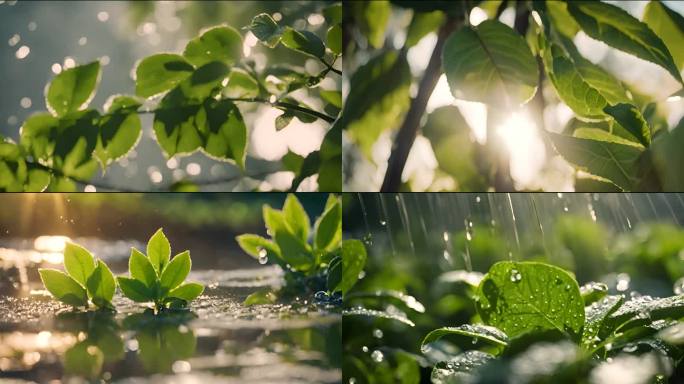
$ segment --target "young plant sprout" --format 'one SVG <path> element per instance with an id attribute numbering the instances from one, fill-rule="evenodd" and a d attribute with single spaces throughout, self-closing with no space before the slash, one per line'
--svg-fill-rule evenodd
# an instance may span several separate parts
<path id="1" fill-rule="evenodd" d="M 45 288 L 58 300 L 74 307 L 83 307 L 88 308 L 91 303 L 100 309 L 113 309 L 112 300 L 116 285 L 112 272 L 102 260 L 96 260 L 88 250 L 74 243 L 67 243 L 64 252 L 64 264 L 66 273 L 55 269 L 38 269 Z"/>
<path id="2" fill-rule="evenodd" d="M 184 308 L 193 300 L 202 294 L 205 286 L 194 282 L 184 282 L 191 269 L 191 263 L 190 252 L 186 250 L 171 258 L 171 249 L 169 241 L 160 228 L 149 240 L 147 246 L 147 255 L 132 247 L 129 263 L 129 271 L 130 277 L 117 277 L 122 293 L 131 300 L 142 303 L 154 303 L 154 309 L 158 311 L 169 308 Z"/>

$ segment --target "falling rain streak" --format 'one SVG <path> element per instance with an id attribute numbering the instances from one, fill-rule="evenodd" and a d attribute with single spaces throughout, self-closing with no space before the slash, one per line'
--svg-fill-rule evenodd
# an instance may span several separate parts
<path id="1" fill-rule="evenodd" d="M 378 194 L 360 193 L 350 201 L 360 212 L 352 208 L 349 218 L 344 220 L 346 230 L 353 228 L 364 233 L 347 233 L 351 237 L 362 238 L 370 252 L 390 252 L 394 255 L 401 255 L 434 258 L 445 269 L 464 269 L 472 271 L 475 260 L 471 260 L 472 248 L 479 236 L 490 236 L 495 234 L 504 240 L 505 254 L 496 255 L 498 259 L 518 260 L 528 249 L 536 249 L 537 256 L 553 262 L 563 255 L 554 254 L 551 245 L 554 241 L 555 227 L 561 218 L 575 218 L 600 224 L 616 232 L 626 232 L 634 230 L 639 224 L 657 221 L 678 224 L 684 223 L 684 195 L 671 193 L 647 194 L 609 193 L 595 194 L 573 193 L 558 194 L 538 193 L 498 193 L 480 194 L 460 193 L 456 194 L 438 193 L 407 196 L 403 194 Z M 359 219 L 358 225 L 353 225 L 354 217 Z"/>

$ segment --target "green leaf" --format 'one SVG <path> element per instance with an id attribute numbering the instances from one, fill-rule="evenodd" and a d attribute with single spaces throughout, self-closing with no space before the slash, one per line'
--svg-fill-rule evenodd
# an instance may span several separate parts
<path id="1" fill-rule="evenodd" d="M 282 33 L 282 30 L 269 14 L 263 13 L 254 17 L 250 25 L 246 27 L 249 30 L 264 44 L 271 48 L 277 46 L 280 41 Z"/>
<path id="2" fill-rule="evenodd" d="M 245 234 L 235 237 L 240 247 L 248 254 L 256 259 L 258 259 L 264 255 L 264 251 L 266 251 L 265 256 L 269 258 L 274 257 L 277 259 L 280 258 L 280 251 L 277 245 L 270 240 L 254 234 Z"/>
<path id="3" fill-rule="evenodd" d="M 567 3 L 569 12 L 588 36 L 601 41 L 611 46 L 663 67 L 677 80 L 681 83 L 682 78 L 672 56 L 663 42 L 647 25 L 641 22 L 617 6 L 597 1 L 572 1 Z"/>
<path id="4" fill-rule="evenodd" d="M 277 231 L 276 230 L 274 238 L 281 252 L 281 256 L 286 263 L 290 265 L 292 269 L 300 271 L 307 271 L 313 266 L 314 258 L 306 244 L 288 230 L 286 229 L 281 229 Z"/>
<path id="5" fill-rule="evenodd" d="M 341 24 L 335 24 L 329 28 L 327 32 L 326 39 L 328 47 L 334 54 L 338 55 L 342 54 L 342 29 Z"/>
<path id="6" fill-rule="evenodd" d="M 54 115 L 58 117 L 62 117 L 69 114 L 86 108 L 94 95 L 95 89 L 100 77 L 100 65 L 99 60 L 91 63 L 68 69 L 62 72 L 55 77 L 48 86 L 46 93 L 46 104 L 49 111 Z"/>
<path id="7" fill-rule="evenodd" d="M 112 96 L 107 103 L 106 114 L 100 121 L 100 133 L 95 151 L 95 155 L 101 163 L 103 167 L 126 156 L 136 145 L 142 136 L 142 130 L 140 118 L 135 111 L 141 104 L 138 100 L 129 96 L 120 96 Z"/>
<path id="8" fill-rule="evenodd" d="M 281 39 L 282 44 L 288 48 L 311 56 L 315 58 L 323 58 L 325 55 L 325 46 L 319 37 L 313 33 L 305 30 L 295 30 L 287 26 L 283 31 Z"/>
<path id="9" fill-rule="evenodd" d="M 416 325 L 411 320 L 407 318 L 405 314 L 401 312 L 391 312 L 369 309 L 357 307 L 343 311 L 343 318 L 346 316 L 360 316 L 374 318 L 395 320 L 411 327 L 413 327 Z"/>
<path id="10" fill-rule="evenodd" d="M 169 187 L 169 191 L 172 192 L 200 192 L 200 187 L 196 184 L 191 181 L 185 180 L 181 180 L 177 182 L 176 182 Z"/>
<path id="11" fill-rule="evenodd" d="M 392 12 L 389 1 L 385 0 L 375 0 L 377 1 L 355 2 L 345 3 L 345 13 L 349 12 L 368 41 L 368 44 L 374 48 L 380 48 L 384 45 L 386 27 Z"/>
<path id="12" fill-rule="evenodd" d="M 606 322 L 615 327 L 633 319 L 642 319 L 645 317 L 650 322 L 663 319 L 678 319 L 684 316 L 684 295 L 679 295 L 663 298 L 655 298 L 648 296 L 642 296 L 633 298 L 627 301 L 614 312 L 610 314 Z"/>
<path id="13" fill-rule="evenodd" d="M 478 368 L 487 364 L 494 360 L 494 356 L 488 353 L 473 350 L 464 352 L 447 361 L 438 362 L 433 368 L 431 375 L 431 382 L 435 384 L 453 384 L 472 381 L 472 376 Z"/>
<path id="14" fill-rule="evenodd" d="M 281 163 L 283 164 L 284 169 L 291 171 L 297 174 L 301 168 L 302 165 L 305 158 L 289 150 L 281 159 Z"/>
<path id="15" fill-rule="evenodd" d="M 342 96 L 341 91 L 335 90 L 320 90 L 319 93 L 322 99 L 339 109 L 341 109 L 343 105 L 342 100 Z"/>
<path id="16" fill-rule="evenodd" d="M 148 288 L 142 282 L 132 278 L 121 277 L 117 277 L 117 280 L 123 294 L 128 298 L 136 302 L 149 302 L 154 300 L 154 293 Z"/>
<path id="17" fill-rule="evenodd" d="M 341 263 L 342 261 L 342 277 L 340 283 L 334 287 L 331 291 L 340 291 L 345 294 L 355 285 L 359 278 L 359 275 L 365 266 L 367 258 L 367 255 L 365 247 L 361 241 L 353 239 L 342 241 Z"/>
<path id="18" fill-rule="evenodd" d="M 649 1 L 644 12 L 643 21 L 661 38 L 672 55 L 675 63 L 679 69 L 684 68 L 684 47 L 681 43 L 684 39 L 684 17 L 666 6 L 660 1 Z"/>
<path id="19" fill-rule="evenodd" d="M 262 211 L 263 219 L 267 229 L 268 234 L 273 237 L 274 237 L 277 232 L 282 230 L 286 231 L 288 229 L 286 223 L 284 215 L 280 210 L 274 209 L 267 204 L 262 207 Z"/>
<path id="20" fill-rule="evenodd" d="M 539 77 L 537 63 L 523 37 L 503 23 L 493 20 L 487 20 L 475 27 L 465 27 L 452 34 L 445 43 L 442 59 L 443 66 L 451 91 L 455 98 L 511 107 L 524 104 L 532 98 L 536 91 Z"/>
<path id="21" fill-rule="evenodd" d="M 50 182 L 51 178 L 50 173 L 42 169 L 29 169 L 27 177 L 28 178 L 24 188 L 24 192 L 42 192 L 46 189 Z"/>
<path id="22" fill-rule="evenodd" d="M 568 12 L 566 2 L 562 1 L 546 1 L 545 3 L 548 15 L 555 28 L 561 33 L 569 38 L 573 38 L 576 35 L 580 28 Z"/>
<path id="23" fill-rule="evenodd" d="M 328 270 L 326 282 L 327 287 L 329 292 L 335 292 L 342 280 L 342 276 L 343 270 L 342 260 L 341 256 L 334 256 L 330 261 L 328 266 Z"/>
<path id="24" fill-rule="evenodd" d="M 87 292 L 75 279 L 60 271 L 52 269 L 39 269 L 39 273 L 42 281 L 46 289 L 57 299 L 65 303 L 76 307 L 81 306 L 88 306 L 88 301 Z"/>
<path id="25" fill-rule="evenodd" d="M 605 283 L 591 282 L 580 287 L 580 293 L 584 302 L 585 306 L 587 306 L 601 299 L 607 295 L 608 291 L 608 287 Z"/>
<path id="26" fill-rule="evenodd" d="M 323 9 L 323 13 L 325 17 L 328 24 L 337 24 L 342 22 L 343 16 L 343 10 L 342 3 L 335 3 L 330 5 Z"/>
<path id="27" fill-rule="evenodd" d="M 443 24 L 446 17 L 442 11 L 431 11 L 433 12 L 414 13 L 410 24 L 406 33 L 406 39 L 404 45 L 405 50 L 414 46 L 424 37 L 430 33 L 435 31 Z"/>
<path id="28" fill-rule="evenodd" d="M 190 251 L 185 251 L 173 257 L 173 258 L 163 272 L 161 276 L 161 287 L 164 292 L 167 292 L 181 284 L 189 274 L 191 267 Z"/>
<path id="29" fill-rule="evenodd" d="M 569 273 L 562 269 L 551 265 L 535 262 L 510 262 L 506 261 L 494 264 L 485 276 L 477 290 L 477 310 L 484 323 L 499 328 L 512 338 L 530 331 L 543 330 L 556 330 L 568 335 L 575 341 L 580 341 L 584 320 L 584 307 L 577 283 Z"/>
<path id="30" fill-rule="evenodd" d="M 367 158 L 371 158 L 372 148 L 383 131 L 395 128 L 400 122 L 409 105 L 410 99 L 409 89 L 412 78 L 406 57 L 398 52 L 394 51 L 387 51 L 372 58 L 351 75 L 349 93 L 344 103 L 344 108 L 340 118 L 335 125 L 346 131 L 352 141 L 358 145 L 361 151 Z M 382 88 L 376 85 L 383 84 Z"/>
<path id="31" fill-rule="evenodd" d="M 342 215 L 342 208 L 340 200 L 333 195 L 330 195 L 328 201 L 332 203 L 316 221 L 314 231 L 315 231 L 314 244 L 316 250 L 330 250 L 337 247 L 341 239 Z"/>
<path id="32" fill-rule="evenodd" d="M 249 306 L 257 305 L 274 304 L 277 300 L 277 296 L 270 290 L 260 290 L 247 296 L 242 305 Z"/>
<path id="33" fill-rule="evenodd" d="M 610 295 L 612 296 L 607 296 L 598 301 L 593 303 L 585 308 L 585 315 L 586 321 L 582 337 L 582 344 L 585 348 L 589 348 L 596 343 L 605 320 L 609 315 L 617 310 L 623 304 L 624 297 L 620 295 Z"/>
<path id="34" fill-rule="evenodd" d="M 146 256 L 136 249 L 132 248 L 129 260 L 129 271 L 131 278 L 142 282 L 149 290 L 153 290 L 156 286 L 157 282 L 157 274 L 150 260 Z"/>
<path id="35" fill-rule="evenodd" d="M 167 296 L 181 299 L 190 302 L 198 297 L 202 294 L 204 290 L 204 286 L 198 283 L 189 282 L 180 285 L 169 292 Z"/>
<path id="36" fill-rule="evenodd" d="M 164 269 L 169 262 L 171 250 L 169 241 L 163 232 L 162 228 L 161 228 L 155 232 L 148 242 L 147 247 L 147 256 L 158 276 L 159 274 L 160 276 Z"/>
<path id="37" fill-rule="evenodd" d="M 222 160 L 232 159 L 241 169 L 244 169 L 246 156 L 247 138 L 247 128 L 239 109 L 231 101 L 225 100 L 220 101 L 208 100 L 199 111 L 196 118 L 197 126 L 200 133 L 204 138 L 203 151 L 210 156 Z"/>
<path id="38" fill-rule="evenodd" d="M 193 73 L 194 67 L 182 56 L 175 54 L 157 54 L 144 59 L 136 66 L 136 95 L 144 97 L 150 97 L 169 90 L 188 77 Z"/>
<path id="39" fill-rule="evenodd" d="M 83 247 L 73 243 L 68 243 L 65 245 L 64 256 L 64 262 L 65 268 L 68 274 L 84 287 L 86 287 L 86 284 L 89 278 L 95 269 L 95 262 L 91 253 Z"/>
<path id="40" fill-rule="evenodd" d="M 665 130 L 659 131 L 655 136 L 650 151 L 656 171 L 658 174 L 664 191 L 680 191 L 684 190 L 684 175 L 681 170 L 684 169 L 684 151 L 681 150 L 684 148 L 684 119 L 681 119 L 677 126 L 670 131 Z"/>
<path id="41" fill-rule="evenodd" d="M 479 324 L 465 324 L 457 327 L 444 327 L 433 330 L 425 336 L 421 344 L 421 351 L 426 352 L 429 350 L 428 345 L 448 335 L 453 335 L 466 336 L 472 338 L 475 340 L 483 340 L 498 346 L 507 346 L 508 338 L 506 334 L 497 328 Z"/>
<path id="42" fill-rule="evenodd" d="M 101 374 L 104 358 L 102 351 L 98 348 L 93 346 L 86 340 L 79 342 L 64 352 L 64 370 L 69 375 L 79 376 L 87 378 L 95 378 Z"/>
<path id="43" fill-rule="evenodd" d="M 203 65 L 212 61 L 220 61 L 228 65 L 232 65 L 239 61 L 242 57 L 242 38 L 239 32 L 233 28 L 228 26 L 222 26 L 209 29 L 200 36 L 190 41 L 184 50 L 183 55 L 189 62 L 198 67 Z"/>
<path id="44" fill-rule="evenodd" d="M 116 284 L 112 273 L 105 263 L 101 260 L 99 260 L 95 269 L 88 279 L 86 284 L 88 292 L 93 302 L 100 307 L 109 305 L 110 307 L 115 291 Z"/>
<path id="45" fill-rule="evenodd" d="M 615 120 L 618 123 L 634 136 L 640 143 L 647 147 L 651 144 L 651 133 L 650 128 L 639 110 L 634 105 L 621 103 L 611 106 L 607 106 L 603 109 L 607 114 L 611 115 Z"/>
<path id="46" fill-rule="evenodd" d="M 253 98 L 259 96 L 259 86 L 257 80 L 253 78 L 250 74 L 243 70 L 238 68 L 232 68 L 230 74 L 228 83 L 223 91 L 223 95 L 230 98 Z"/>
<path id="47" fill-rule="evenodd" d="M 304 242 L 307 242 L 310 228 L 310 223 L 308 215 L 299 201 L 294 194 L 288 194 L 282 210 L 284 218 L 289 228 L 293 233 L 296 236 Z"/>
<path id="48" fill-rule="evenodd" d="M 640 166 L 639 161 L 644 150 L 640 145 L 614 142 L 620 138 L 610 141 L 585 139 L 549 133 L 551 139 L 558 153 L 567 161 L 579 168 L 589 173 L 609 180 L 626 192 L 636 189 L 640 181 Z"/>

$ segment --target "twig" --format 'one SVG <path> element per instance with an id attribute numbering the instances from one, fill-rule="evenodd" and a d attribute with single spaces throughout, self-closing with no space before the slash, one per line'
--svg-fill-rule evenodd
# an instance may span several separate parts
<path id="1" fill-rule="evenodd" d="M 333 66 L 337 57 L 336 56 L 332 63 L 329 63 L 322 58 L 319 58 L 320 61 L 326 66 L 328 70 L 333 72 L 341 76 L 342 75 L 342 71 L 335 69 Z"/>
<path id="2" fill-rule="evenodd" d="M 444 44 L 449 35 L 458 27 L 459 21 L 453 17 L 449 17 L 439 30 L 437 42 L 427 67 L 419 85 L 418 91 L 415 98 L 411 102 L 409 109 L 396 137 L 388 163 L 388 168 L 381 189 L 382 192 L 394 192 L 398 191 L 401 183 L 401 176 L 406 163 L 407 158 L 415 140 L 419 127 L 421 119 L 424 113 L 429 99 L 434 89 L 441 74 L 441 57 Z"/>

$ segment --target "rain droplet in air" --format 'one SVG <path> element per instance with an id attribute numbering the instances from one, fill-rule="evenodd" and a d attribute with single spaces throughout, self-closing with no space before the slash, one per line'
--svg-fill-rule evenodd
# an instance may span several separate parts
<path id="1" fill-rule="evenodd" d="M 24 45 L 23 45 L 16 51 L 15 56 L 19 59 L 21 60 L 25 58 L 29 55 L 30 51 L 30 49 L 28 46 Z"/>
<path id="2" fill-rule="evenodd" d="M 378 350 L 374 350 L 371 355 L 372 360 L 378 363 L 382 362 L 384 360 L 384 356 L 382 352 Z"/>

